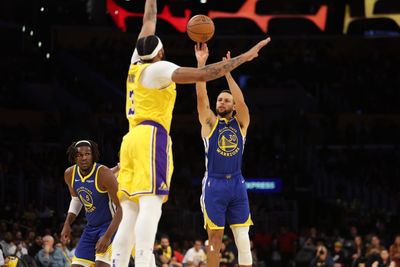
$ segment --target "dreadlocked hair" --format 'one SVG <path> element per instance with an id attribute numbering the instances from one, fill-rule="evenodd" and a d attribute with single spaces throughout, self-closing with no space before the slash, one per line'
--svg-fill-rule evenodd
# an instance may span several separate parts
<path id="1" fill-rule="evenodd" d="M 88 146 L 91 148 L 93 160 L 95 162 L 99 161 L 100 155 L 99 149 L 97 143 L 91 140 L 79 140 L 81 141 L 72 142 L 72 143 L 68 148 L 66 152 L 68 159 L 68 160 L 71 164 L 75 164 L 76 162 L 76 157 L 78 150 L 77 148 L 80 147 L 84 146 Z"/>

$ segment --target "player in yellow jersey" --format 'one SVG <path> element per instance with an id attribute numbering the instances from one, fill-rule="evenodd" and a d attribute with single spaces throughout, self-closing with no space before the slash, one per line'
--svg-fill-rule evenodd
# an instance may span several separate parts
<path id="1" fill-rule="evenodd" d="M 143 22 L 132 58 L 127 80 L 126 105 L 126 114 L 129 121 L 129 131 L 124 137 L 121 145 L 120 156 L 120 169 L 118 177 L 119 189 L 118 194 L 123 212 L 123 216 L 113 243 L 112 258 L 114 267 L 127 267 L 132 248 L 135 244 L 135 267 L 147 267 L 154 266 L 152 251 L 163 202 L 167 200 L 173 168 L 172 159 L 171 142 L 169 134 L 176 94 L 175 83 L 191 83 L 213 80 L 223 76 L 240 65 L 257 57 L 259 50 L 270 42 L 269 38 L 262 40 L 245 53 L 226 61 L 222 61 L 199 68 L 181 67 L 175 64 L 164 60 L 164 49 L 161 41 L 155 34 L 157 15 L 157 0 L 146 0 Z"/>

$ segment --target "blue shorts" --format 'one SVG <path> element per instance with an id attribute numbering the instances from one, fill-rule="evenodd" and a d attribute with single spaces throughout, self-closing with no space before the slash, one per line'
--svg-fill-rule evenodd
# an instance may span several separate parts
<path id="1" fill-rule="evenodd" d="M 211 230 L 224 229 L 227 220 L 230 227 L 243 226 L 249 226 L 253 224 L 251 218 L 245 181 L 242 175 L 237 175 L 237 176 L 226 178 L 205 177 L 203 180 L 201 202 L 202 209 L 204 217 L 204 227 L 208 226 Z"/>
<path id="2" fill-rule="evenodd" d="M 84 230 L 81 236 L 75 251 L 75 255 L 73 259 L 73 263 L 76 262 L 81 262 L 94 263 L 97 259 L 102 261 L 110 264 L 111 260 L 111 243 L 110 245 L 105 253 L 96 253 L 96 244 L 100 238 L 104 235 L 108 228 L 111 223 L 106 223 L 99 226 L 94 226 L 86 225 Z"/>

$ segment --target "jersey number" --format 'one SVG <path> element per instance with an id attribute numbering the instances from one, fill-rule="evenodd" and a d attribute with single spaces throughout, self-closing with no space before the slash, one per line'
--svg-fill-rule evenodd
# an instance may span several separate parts
<path id="1" fill-rule="evenodd" d="M 130 107 L 129 107 L 127 116 L 129 117 L 134 115 L 135 111 L 134 110 L 134 101 L 133 97 L 134 93 L 133 90 L 131 90 L 130 89 L 129 94 L 128 98 L 129 96 Z"/>

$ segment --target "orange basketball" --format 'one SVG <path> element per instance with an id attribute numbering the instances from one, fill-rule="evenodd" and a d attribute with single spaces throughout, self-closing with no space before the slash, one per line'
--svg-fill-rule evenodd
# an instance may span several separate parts
<path id="1" fill-rule="evenodd" d="M 206 42 L 211 39 L 214 34 L 215 28 L 212 19 L 205 15 L 196 15 L 191 18 L 187 24 L 187 33 L 190 39 L 194 40 L 193 41 L 202 43 Z"/>

